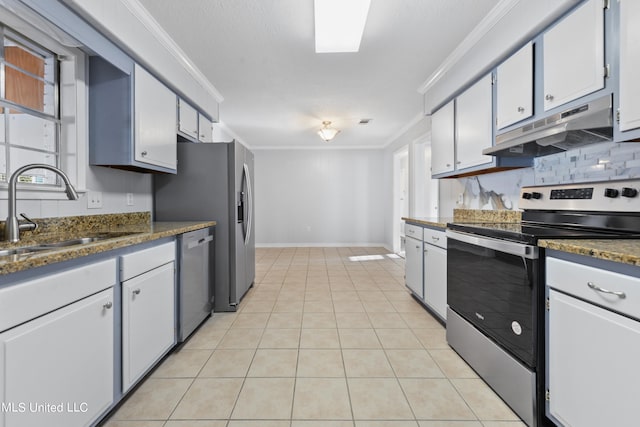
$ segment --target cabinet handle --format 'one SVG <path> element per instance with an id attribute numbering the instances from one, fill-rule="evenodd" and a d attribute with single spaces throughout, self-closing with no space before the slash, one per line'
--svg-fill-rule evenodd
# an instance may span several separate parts
<path id="1" fill-rule="evenodd" d="M 440 238 L 435 236 L 431 236 L 433 241 L 439 241 L 440 239 Z"/>
<path id="2" fill-rule="evenodd" d="M 525 110 L 524 107 L 519 106 L 517 109 L 518 112 L 520 113 L 524 113 Z"/>
<path id="3" fill-rule="evenodd" d="M 626 298 L 626 294 L 624 292 L 618 291 L 613 291 L 602 288 L 596 285 L 592 282 L 588 282 L 587 284 L 589 288 L 590 288 L 599 292 L 618 296 L 621 300 Z"/>
<path id="4" fill-rule="evenodd" d="M 111 301 L 108 302 L 103 305 L 104 310 L 105 309 L 111 309 L 113 305 Z"/>
<path id="5" fill-rule="evenodd" d="M 135 295 L 139 295 L 141 292 L 141 291 L 138 287 L 138 289 L 133 290 L 133 294 Z"/>
<path id="6" fill-rule="evenodd" d="M 546 94 L 545 96 L 545 100 L 550 101 L 552 101 L 554 98 L 554 96 L 550 94 Z"/>
<path id="7" fill-rule="evenodd" d="M 147 156 L 148 152 L 146 151 L 142 151 L 141 154 L 142 157 Z"/>
<path id="8" fill-rule="evenodd" d="M 461 161 L 457 161 L 456 164 L 461 164 Z"/>

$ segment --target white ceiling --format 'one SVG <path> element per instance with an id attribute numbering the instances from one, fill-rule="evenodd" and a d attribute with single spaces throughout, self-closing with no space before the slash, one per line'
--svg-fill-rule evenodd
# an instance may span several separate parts
<path id="1" fill-rule="evenodd" d="M 422 114 L 422 98 L 417 89 L 494 6 L 499 0 L 372 0 L 359 53 L 314 53 L 313 0 L 139 0 L 224 97 L 220 117 L 225 126 L 250 147 L 384 147 Z M 316 133 L 323 120 L 332 120 L 333 126 L 343 131 L 331 142 L 326 144 Z M 367 126 L 357 124 L 363 118 L 373 119 Z"/>

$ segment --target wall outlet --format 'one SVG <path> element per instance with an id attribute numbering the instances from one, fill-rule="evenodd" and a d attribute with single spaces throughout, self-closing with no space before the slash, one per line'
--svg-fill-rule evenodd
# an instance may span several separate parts
<path id="1" fill-rule="evenodd" d="M 88 191 L 87 194 L 87 208 L 90 209 L 98 209 L 102 208 L 102 192 Z"/>
<path id="2" fill-rule="evenodd" d="M 133 193 L 126 193 L 126 205 L 129 206 L 133 206 L 134 204 L 134 197 Z"/>
<path id="3" fill-rule="evenodd" d="M 457 203 L 459 205 L 463 205 L 464 203 L 464 195 L 463 193 L 459 193 Z"/>

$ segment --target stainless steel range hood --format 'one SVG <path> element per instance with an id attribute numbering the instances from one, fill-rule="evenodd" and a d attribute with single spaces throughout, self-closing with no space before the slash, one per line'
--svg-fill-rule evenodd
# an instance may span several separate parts
<path id="1" fill-rule="evenodd" d="M 531 157 L 542 156 L 572 149 L 583 145 L 612 140 L 613 134 L 612 99 L 611 94 L 601 98 L 536 121 L 521 127 L 496 136 L 496 142 L 495 146 L 483 150 L 483 154 L 505 157 Z"/>

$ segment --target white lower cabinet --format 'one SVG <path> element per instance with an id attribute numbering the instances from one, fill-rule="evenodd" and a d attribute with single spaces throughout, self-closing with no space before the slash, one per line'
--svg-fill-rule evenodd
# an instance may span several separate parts
<path id="1" fill-rule="evenodd" d="M 424 282 L 425 291 L 424 296 L 425 303 L 431 307 L 436 313 L 446 320 L 447 295 L 447 253 L 446 249 L 425 243 L 424 256 L 425 281 Z"/>
<path id="2" fill-rule="evenodd" d="M 126 391 L 152 367 L 175 343 L 175 244 L 171 243 L 121 257 L 122 261 L 122 371 L 123 391 Z M 154 263 L 162 265 L 139 274 L 139 269 Z"/>
<path id="3" fill-rule="evenodd" d="M 424 233 L 424 302 L 444 320 L 446 320 L 447 296 L 447 245 L 445 232 L 437 230 L 425 228 Z"/>
<path id="4" fill-rule="evenodd" d="M 419 299 L 442 319 L 446 321 L 447 293 L 447 263 L 446 236 L 444 231 L 429 228 L 425 228 L 411 224 L 405 224 L 406 241 L 405 246 L 405 279 L 406 285 L 412 292 Z"/>
<path id="5" fill-rule="evenodd" d="M 114 355 L 113 344 L 114 323 L 113 312 L 113 287 L 28 322 L 0 334 L 0 367 L 4 385 L 0 392 L 2 407 L 0 414 L 0 427 L 31 427 L 36 426 L 59 427 L 79 427 L 91 425 L 113 402 Z"/>
<path id="6" fill-rule="evenodd" d="M 414 294 L 420 298 L 424 298 L 423 271 L 423 261 L 422 257 L 423 249 L 423 243 L 422 241 L 423 231 L 422 227 L 409 224 L 405 224 L 405 284 Z"/>
<path id="7" fill-rule="evenodd" d="M 547 322 L 548 345 L 547 350 L 547 387 L 549 395 L 547 413 L 557 425 L 568 427 L 597 427 L 606 426 L 629 427 L 638 425 L 637 406 L 637 385 L 640 381 L 640 372 L 637 368 L 637 359 L 640 352 L 640 278 L 625 275 L 568 261 L 549 258 L 547 262 L 547 280 L 549 303 Z"/>

